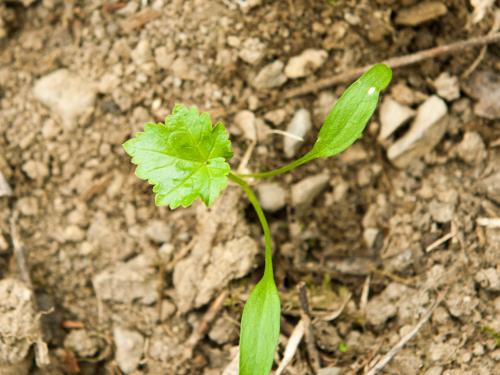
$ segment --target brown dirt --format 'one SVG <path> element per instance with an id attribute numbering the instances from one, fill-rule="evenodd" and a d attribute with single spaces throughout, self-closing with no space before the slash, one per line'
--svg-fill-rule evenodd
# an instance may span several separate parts
<path id="1" fill-rule="evenodd" d="M 26 361 L 32 361 L 30 374 L 97 374 L 126 372 L 136 374 L 221 374 L 233 358 L 238 341 L 238 321 L 248 292 L 261 273 L 262 256 L 255 256 L 255 240 L 261 245 L 261 235 L 255 215 L 241 198 L 226 194 L 218 207 L 224 215 L 208 212 L 200 205 L 175 211 L 155 207 L 150 187 L 138 180 L 120 144 L 149 120 L 162 121 L 176 101 L 196 106 L 217 116 L 230 129 L 235 155 L 232 166 L 237 167 L 250 144 L 234 121 L 234 111 L 251 110 L 261 122 L 271 110 L 284 110 L 284 120 L 275 124 L 267 120 L 258 126 L 284 130 L 299 107 L 313 112 L 313 127 L 299 153 L 311 146 L 329 98 L 340 95 L 345 86 L 290 100 L 279 99 L 282 90 L 354 67 L 487 33 L 494 23 L 493 8 L 472 25 L 473 6 L 466 0 L 445 0 L 446 14 L 415 26 L 397 25 L 395 16 L 418 1 L 255 1 L 231 0 L 77 1 L 0 1 L 0 172 L 12 189 L 12 195 L 0 196 L 0 279 L 19 278 L 10 223 L 12 216 L 24 246 L 36 300 L 52 365 L 39 370 L 31 357 L 25 358 L 17 371 L 0 357 L 0 373 L 26 373 Z M 425 96 L 436 94 L 435 80 L 443 71 L 458 77 L 459 97 L 448 100 L 446 134 L 433 149 L 403 168 L 396 168 L 386 156 L 385 143 L 376 141 L 380 126 L 378 112 L 357 145 L 340 157 L 314 162 L 276 180 L 289 195 L 289 187 L 304 178 L 323 172 L 331 177 L 330 183 L 308 208 L 295 208 L 288 197 L 286 207 L 269 215 L 275 243 L 276 276 L 283 303 L 282 341 L 278 353 L 281 359 L 286 342 L 300 316 L 296 284 L 307 282 L 312 313 L 330 313 L 338 309 L 347 293 L 352 295 L 341 315 L 333 321 L 316 320 L 314 329 L 322 367 L 337 368 L 323 374 L 362 373 L 417 323 L 442 290 L 448 293 L 419 334 L 381 371 L 388 374 L 500 374 L 500 232 L 477 218 L 500 218 L 500 124 L 492 101 L 478 109 L 477 98 L 461 75 L 480 53 L 477 48 L 394 71 L 393 84 L 385 95 L 416 109 Z M 277 59 L 285 63 L 309 47 L 329 52 L 325 63 L 317 70 L 276 88 L 257 90 L 251 85 L 261 68 Z M 285 164 L 282 136 L 274 134 L 260 138 L 248 164 L 252 170 L 266 170 Z M 219 315 L 187 361 L 181 361 L 210 303 L 223 291 L 229 291 Z M 62 81 L 63 97 L 44 98 L 51 88 L 34 89 L 42 77 L 60 69 L 68 70 Z M 490 45 L 476 72 L 500 75 L 500 48 Z M 285 374 L 312 374 L 306 346 L 303 342 Z M 257 38 L 263 46 L 255 65 L 242 60 L 240 53 L 252 46 L 248 38 Z M 451 232 L 451 238 L 427 252 L 428 246 Z M 396 130 L 395 139 L 409 130 L 407 126 Z M 395 88 L 406 84 L 410 97 Z M 363 301 L 363 286 L 369 286 L 367 301 Z"/>

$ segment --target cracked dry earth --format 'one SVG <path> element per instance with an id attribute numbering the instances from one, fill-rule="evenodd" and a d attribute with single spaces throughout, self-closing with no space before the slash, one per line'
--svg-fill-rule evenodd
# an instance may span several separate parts
<path id="1" fill-rule="evenodd" d="M 137 179 L 120 144 L 149 120 L 162 121 L 176 102 L 195 105 L 227 125 L 235 148 L 234 169 L 243 162 L 252 171 L 276 168 L 310 148 L 325 115 L 347 85 L 339 85 L 303 96 L 283 99 L 286 90 L 363 65 L 484 34 L 498 30 L 499 9 L 494 1 L 445 0 L 441 1 L 213 0 L 88 1 L 0 0 L 0 374 L 235 374 L 239 323 L 243 304 L 262 271 L 263 238 L 255 215 L 237 187 L 229 188 L 210 211 L 200 204 L 174 211 L 155 207 L 150 187 Z M 440 295 L 445 297 L 418 332 L 379 372 L 385 374 L 500 375 L 500 45 L 492 44 L 394 70 L 394 78 L 363 138 L 341 156 L 307 165 L 287 175 L 254 184 L 269 219 L 274 239 L 276 277 L 283 303 L 282 333 L 276 357 L 276 369 L 300 317 L 297 284 L 306 282 L 321 375 L 365 373 L 418 324 Z M 312 356 L 303 340 L 284 374 L 314 374 Z M 219 306 L 218 315 L 206 325 L 208 306 Z M 283 130 L 297 137 L 283 137 Z M 248 161 L 244 153 L 253 148 Z"/>

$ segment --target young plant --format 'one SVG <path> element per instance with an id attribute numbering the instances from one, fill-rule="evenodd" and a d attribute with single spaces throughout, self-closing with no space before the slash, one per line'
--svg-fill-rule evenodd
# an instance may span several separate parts
<path id="1" fill-rule="evenodd" d="M 180 206 L 187 207 L 199 198 L 210 207 L 231 180 L 242 188 L 256 212 L 264 233 L 265 253 L 264 274 L 251 293 L 243 310 L 240 335 L 240 375 L 268 375 L 271 369 L 280 331 L 280 300 L 273 273 L 271 235 L 267 221 L 259 202 L 247 181 L 248 178 L 262 178 L 275 176 L 293 169 L 314 159 L 334 156 L 343 151 L 359 138 L 377 105 L 380 92 L 387 87 L 392 78 L 392 71 L 386 65 L 378 64 L 373 66 L 348 88 L 330 111 L 311 150 L 303 156 L 280 168 L 271 171 L 247 174 L 239 174 L 232 171 L 228 162 L 232 155 L 231 145 L 224 125 L 219 122 L 213 127 L 208 113 L 199 113 L 196 109 L 177 104 L 164 123 L 147 123 L 143 132 L 138 133 L 122 146 L 132 158 L 132 163 L 137 164 L 136 175 L 152 184 L 156 205 L 174 209 Z"/>

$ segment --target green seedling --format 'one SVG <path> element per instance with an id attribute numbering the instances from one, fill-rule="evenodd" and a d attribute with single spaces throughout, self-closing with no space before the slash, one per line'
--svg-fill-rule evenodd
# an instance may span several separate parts
<path id="1" fill-rule="evenodd" d="M 342 353 L 346 353 L 348 351 L 348 347 L 347 343 L 343 342 L 341 342 L 338 346 L 338 350 Z"/>
<path id="2" fill-rule="evenodd" d="M 136 175 L 152 184 L 156 205 L 174 209 L 180 206 L 187 207 L 199 198 L 208 206 L 212 205 L 231 180 L 242 188 L 256 212 L 264 233 L 265 253 L 264 274 L 251 293 L 243 310 L 240 335 L 240 375 L 268 375 L 271 369 L 280 331 L 280 300 L 273 273 L 271 235 L 267 221 L 259 202 L 249 184 L 247 179 L 272 177 L 289 171 L 314 159 L 330 157 L 341 153 L 360 137 L 378 102 L 380 92 L 388 86 L 392 77 L 392 70 L 385 65 L 379 64 L 373 66 L 348 88 L 330 111 L 311 150 L 303 156 L 280 168 L 266 172 L 247 174 L 239 174 L 231 170 L 229 163 L 232 153 L 230 141 L 224 125 L 219 122 L 214 127 L 208 114 L 177 104 L 164 123 L 147 123 L 144 129 L 122 145 L 132 159 L 132 163 L 137 164 Z"/>

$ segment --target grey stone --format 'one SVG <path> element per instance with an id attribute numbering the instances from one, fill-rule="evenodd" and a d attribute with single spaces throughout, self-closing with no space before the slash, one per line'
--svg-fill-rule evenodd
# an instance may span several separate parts
<path id="1" fill-rule="evenodd" d="M 242 60 L 251 65 L 256 65 L 261 62 L 265 54 L 266 45 L 257 38 L 248 38 L 242 43 L 242 48 L 239 53 L 239 56 Z"/>
<path id="2" fill-rule="evenodd" d="M 165 243 L 170 241 L 172 236 L 172 232 L 171 228 L 168 224 L 161 220 L 152 220 L 146 225 L 145 232 L 148 238 L 155 242 L 160 243 Z"/>
<path id="3" fill-rule="evenodd" d="M 395 19 L 395 23 L 399 25 L 412 26 L 416 26 L 422 23 L 430 21 L 435 19 L 446 14 L 447 12 L 447 8 L 442 2 L 438 1 L 423 1 L 425 2 L 420 2 L 415 5 L 408 8 L 403 9 L 399 11 Z"/>
<path id="4" fill-rule="evenodd" d="M 381 125 L 380 132 L 378 137 L 379 141 L 385 140 L 391 135 L 402 125 L 415 115 L 415 111 L 409 107 L 401 104 L 394 100 L 389 97 L 385 98 L 380 107 L 380 121 Z"/>
<path id="5" fill-rule="evenodd" d="M 27 174 L 29 178 L 34 179 L 41 179 L 48 176 L 49 175 L 49 171 L 47 167 L 43 162 L 34 160 L 29 160 L 22 166 L 22 170 Z"/>
<path id="6" fill-rule="evenodd" d="M 264 119 L 270 122 L 275 125 L 281 125 L 285 119 L 286 117 L 286 111 L 283 109 L 277 109 L 272 111 L 268 112 L 264 115 Z"/>
<path id="7" fill-rule="evenodd" d="M 208 335 L 210 339 L 220 345 L 222 345 L 235 340 L 238 336 L 238 329 L 234 322 L 231 321 L 224 317 L 220 317 L 220 318 L 216 320 L 209 332 Z"/>
<path id="8" fill-rule="evenodd" d="M 72 242 L 80 242 L 84 240 L 86 236 L 86 232 L 76 225 L 69 225 L 65 227 L 63 236 L 65 241 Z"/>
<path id="9" fill-rule="evenodd" d="M 342 369 L 339 367 L 330 367 L 326 368 L 323 368 L 319 370 L 318 375 L 341 375 L 342 373 Z"/>
<path id="10" fill-rule="evenodd" d="M 423 156 L 431 151 L 441 140 L 446 130 L 447 122 L 447 107 L 444 101 L 440 98 L 436 96 L 431 96 L 423 103 L 418 108 L 416 117 L 407 133 L 400 139 L 390 146 L 387 152 L 387 155 L 391 162 L 398 167 L 402 168 L 408 165 L 413 160 Z"/>
<path id="11" fill-rule="evenodd" d="M 113 336 L 116 348 L 115 358 L 120 369 L 126 374 L 131 373 L 136 370 L 139 365 L 143 355 L 144 345 L 144 338 L 140 333 L 120 327 L 115 327 L 113 331 Z"/>
<path id="12" fill-rule="evenodd" d="M 99 340 L 95 337 L 89 334 L 89 332 L 83 329 L 77 329 L 75 330 L 71 330 L 65 338 L 64 341 L 64 347 L 76 353 L 80 357 L 85 358 L 89 358 L 94 357 L 97 353 L 100 345 Z"/>
<path id="13" fill-rule="evenodd" d="M 9 196 L 13 195 L 12 194 L 12 190 L 10 186 L 1 171 L 0 174 L 0 197 Z"/>
<path id="14" fill-rule="evenodd" d="M 262 208 L 266 211 L 271 212 L 275 212 L 281 209 L 285 206 L 287 193 L 280 184 L 273 182 L 267 182 L 257 185 L 257 191 Z"/>
<path id="15" fill-rule="evenodd" d="M 462 140 L 456 149 L 458 157 L 468 164 L 473 165 L 477 165 L 484 161 L 487 155 L 486 147 L 480 135 L 476 132 L 466 132 Z"/>
<path id="16" fill-rule="evenodd" d="M 480 270 L 475 277 L 476 282 L 480 284 L 484 288 L 489 291 L 498 292 L 500 291 L 500 272 L 496 270 L 493 266 L 489 268 Z"/>
<path id="17" fill-rule="evenodd" d="M 380 230 L 376 228 L 365 228 L 363 232 L 363 238 L 368 248 L 371 249 L 373 248 L 376 242 L 380 235 Z"/>
<path id="18" fill-rule="evenodd" d="M 252 141 L 256 141 L 257 139 L 256 118 L 254 113 L 248 110 L 242 110 L 235 115 L 234 119 L 234 123 L 242 132 L 245 139 Z"/>
<path id="19" fill-rule="evenodd" d="M 487 196 L 489 198 L 499 204 L 500 204 L 500 169 L 499 171 L 493 174 L 486 178 L 482 181 L 481 185 L 484 189 Z"/>
<path id="20" fill-rule="evenodd" d="M 295 113 L 293 118 L 287 127 L 286 132 L 292 136 L 284 136 L 284 153 L 287 158 L 293 158 L 298 150 L 303 141 L 302 141 L 311 129 L 312 125 L 311 116 L 308 110 L 304 109 L 300 109 Z"/>
<path id="21" fill-rule="evenodd" d="M 96 95 L 96 88 L 94 84 L 75 74 L 65 69 L 60 69 L 49 74 L 39 79 L 35 84 L 33 91 L 35 98 L 48 107 L 57 115 L 61 118 L 63 125 L 67 128 L 71 129 L 75 126 L 77 118 L 93 107 Z"/>
<path id="22" fill-rule="evenodd" d="M 323 173 L 308 177 L 300 181 L 292 186 L 291 191 L 291 195 L 292 205 L 297 208 L 303 208 L 309 206 L 320 192 L 324 190 L 327 187 L 330 180 L 330 176 L 326 173 Z"/>
<path id="23" fill-rule="evenodd" d="M 328 56 L 328 52 L 324 50 L 310 49 L 306 49 L 299 55 L 292 57 L 287 64 L 284 71 L 287 77 L 293 79 L 298 78 L 305 77 L 312 73 L 323 65 L 326 60 Z"/>
<path id="24" fill-rule="evenodd" d="M 434 82 L 435 87 L 438 95 L 448 101 L 452 101 L 460 97 L 460 91 L 458 79 L 456 76 L 451 76 L 446 72 L 442 72 Z"/>
<path id="25" fill-rule="evenodd" d="M 446 223 L 450 222 L 453 218 L 455 210 L 454 204 L 450 203 L 440 202 L 434 200 L 429 203 L 429 211 L 434 221 L 441 223 Z"/>
<path id="26" fill-rule="evenodd" d="M 439 366 L 435 366 L 430 368 L 425 372 L 425 375 L 441 375 L 443 372 L 443 367 Z"/>
<path id="27" fill-rule="evenodd" d="M 164 69 L 169 69 L 175 58 L 175 52 L 169 52 L 166 46 L 160 46 L 154 50 L 154 58 L 157 66 Z"/>
<path id="28" fill-rule="evenodd" d="M 252 84 L 255 88 L 260 89 L 268 89 L 278 87 L 282 85 L 286 82 L 287 78 L 283 73 L 284 63 L 278 60 L 277 60 L 263 67 L 259 72 L 253 81 Z"/>

